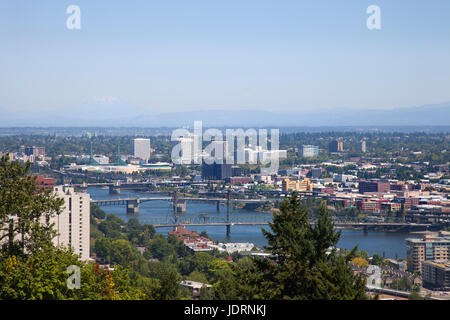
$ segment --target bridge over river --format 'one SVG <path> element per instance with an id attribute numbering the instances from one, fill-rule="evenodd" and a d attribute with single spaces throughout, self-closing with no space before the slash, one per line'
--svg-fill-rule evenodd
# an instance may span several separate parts
<path id="1" fill-rule="evenodd" d="M 231 226 L 248 225 L 267 225 L 271 220 L 271 216 L 266 215 L 262 216 L 246 217 L 245 218 L 239 217 L 230 218 L 230 208 L 237 203 L 255 203 L 278 202 L 283 200 L 279 198 L 273 199 L 232 199 L 229 193 L 227 198 L 209 197 L 179 197 L 175 192 L 173 197 L 161 196 L 134 198 L 127 198 L 105 199 L 91 200 L 91 202 L 101 206 L 114 206 L 125 205 L 127 214 L 139 214 L 139 204 L 146 202 L 159 201 L 168 201 L 169 206 L 171 205 L 173 209 L 173 217 L 164 219 L 156 218 L 146 222 L 152 224 L 157 228 L 164 227 L 173 227 L 177 225 L 190 226 L 226 226 L 227 230 L 227 235 L 230 235 L 231 230 Z M 401 228 L 411 230 L 427 229 L 433 224 L 429 223 L 416 223 L 403 221 L 397 222 L 367 222 L 345 221 L 335 221 L 335 227 L 340 228 L 360 228 L 367 232 L 369 228 L 379 227 L 382 228 Z M 227 213 L 226 217 L 221 218 L 204 216 L 190 217 L 183 217 L 179 214 L 184 212 L 180 209 L 180 204 L 182 209 L 186 210 L 186 202 L 203 202 L 216 203 L 218 213 L 220 209 L 221 204 L 226 203 Z M 314 220 L 309 222 L 314 225 Z"/>

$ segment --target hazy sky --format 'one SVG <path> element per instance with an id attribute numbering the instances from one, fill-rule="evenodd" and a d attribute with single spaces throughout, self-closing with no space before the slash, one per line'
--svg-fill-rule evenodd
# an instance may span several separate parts
<path id="1" fill-rule="evenodd" d="M 302 1 L 298 0 L 158 0 L 128 1 L 72 0 L 38 1 L 0 0 L 0 112 L 38 110 L 66 110 L 91 101 L 106 103 L 118 101 L 147 111 L 162 112 L 207 109 L 258 109 L 274 111 L 298 111 L 308 109 L 348 108 L 388 108 L 413 106 L 450 101 L 450 0 L 419 1 L 331 0 Z M 381 7 L 381 30 L 367 30 L 367 7 L 373 3 Z M 66 9 L 71 3 L 81 7 L 81 30 L 68 30 Z"/>

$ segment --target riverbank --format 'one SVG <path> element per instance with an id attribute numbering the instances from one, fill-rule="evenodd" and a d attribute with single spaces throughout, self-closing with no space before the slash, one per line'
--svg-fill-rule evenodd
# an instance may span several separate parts
<path id="1" fill-rule="evenodd" d="M 339 243 L 339 247 L 350 250 L 356 245 L 358 245 L 358 249 L 366 251 L 370 255 L 376 253 L 382 256 L 396 258 L 394 257 L 406 258 L 406 250 L 405 239 L 417 237 L 421 237 L 421 234 L 416 234 L 396 232 L 370 231 L 366 233 L 362 230 L 343 229 Z M 247 242 L 252 243 L 261 248 L 268 243 L 261 230 L 263 228 L 270 231 L 270 226 L 233 225 L 231 229 L 231 234 L 230 238 L 226 238 L 226 228 L 221 226 L 187 226 L 187 229 L 200 233 L 205 230 L 209 237 L 215 241 L 224 242 Z M 135 215 L 127 215 L 125 206 L 104 206 L 100 207 L 108 214 L 113 213 L 127 222 L 130 218 L 136 218 L 141 223 L 153 224 L 156 223 L 164 223 L 172 218 L 171 207 L 167 201 L 150 201 L 141 203 L 139 214 Z M 226 210 L 217 211 L 217 205 L 214 203 L 194 202 L 187 203 L 187 212 L 183 214 L 183 218 L 190 219 L 198 218 L 200 213 L 204 213 L 210 221 L 221 221 L 226 218 Z M 250 211 L 237 207 L 234 209 L 230 210 L 230 217 L 232 221 L 238 221 L 271 220 L 271 212 Z M 93 200 L 110 199 L 119 198 L 109 194 L 107 189 L 93 188 L 88 188 L 88 192 Z M 150 194 L 128 190 L 123 190 L 120 197 L 128 198 L 147 197 Z M 158 228 L 157 233 L 166 234 L 173 229 L 169 227 Z"/>

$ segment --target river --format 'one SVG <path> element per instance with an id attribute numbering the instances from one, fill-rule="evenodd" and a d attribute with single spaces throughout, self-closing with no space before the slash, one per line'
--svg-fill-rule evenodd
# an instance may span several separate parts
<path id="1" fill-rule="evenodd" d="M 376 253 L 387 258 L 406 258 L 406 251 L 405 238 L 416 238 L 420 236 L 416 234 L 383 232 L 370 231 L 367 233 L 357 230 L 342 230 L 341 238 L 337 246 L 346 249 L 351 249 L 357 245 L 359 249 L 367 251 L 370 256 Z M 249 242 L 261 247 L 268 244 L 262 232 L 262 228 L 270 229 L 268 225 L 262 226 L 251 226 L 247 225 L 243 226 L 234 225 L 231 229 L 231 235 L 229 239 L 226 238 L 226 228 L 223 226 L 188 226 L 187 228 L 198 232 L 205 231 L 212 240 L 231 242 Z M 126 221 L 131 217 L 135 217 L 142 223 L 163 223 L 173 218 L 168 201 L 160 200 L 141 203 L 138 215 L 127 215 L 125 206 L 104 206 L 100 207 L 108 214 L 113 213 Z M 218 221 L 226 218 L 226 207 L 222 206 L 219 214 L 215 204 L 203 203 L 196 203 L 188 202 L 186 214 L 181 215 L 180 221 L 192 217 L 197 217 L 201 214 L 211 221 Z M 114 195 L 109 195 L 108 189 L 94 188 L 88 188 L 87 191 L 93 200 L 138 197 L 150 197 L 155 196 L 144 193 L 125 190 L 121 190 L 120 196 Z M 230 210 L 230 216 L 232 221 L 254 221 L 258 220 L 271 221 L 271 215 L 269 214 L 241 209 Z M 172 228 L 157 228 L 158 233 L 166 234 Z"/>

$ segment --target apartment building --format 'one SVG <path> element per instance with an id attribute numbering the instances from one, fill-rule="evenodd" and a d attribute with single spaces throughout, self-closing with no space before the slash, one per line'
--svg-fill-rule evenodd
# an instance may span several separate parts
<path id="1" fill-rule="evenodd" d="M 74 253 L 78 255 L 82 261 L 89 259 L 90 243 L 90 197 L 89 193 L 75 192 L 73 188 L 61 186 L 56 186 L 52 189 L 56 197 L 64 199 L 64 204 L 60 214 L 54 214 L 49 220 L 49 224 L 54 224 L 53 228 L 57 233 L 56 237 L 52 240 L 55 246 L 60 246 L 71 247 Z M 41 215 L 40 224 L 47 224 L 46 215 Z M 14 223 L 18 220 L 17 216 L 11 216 L 11 222 Z M 21 237 L 20 232 L 14 235 L 15 240 Z M 0 230 L 0 234 L 4 234 L 7 230 Z M 6 242 L 8 239 L 4 239 Z"/>
<path id="2" fill-rule="evenodd" d="M 425 261 L 439 260 L 440 261 L 448 261 L 450 249 L 450 234 L 447 232 L 440 232 L 438 236 L 426 235 L 421 239 L 414 239 L 410 238 L 406 239 L 407 259 L 408 271 L 422 273 L 422 266 Z"/>
<path id="3" fill-rule="evenodd" d="M 60 198 L 64 199 L 64 205 L 63 209 L 59 215 L 54 215 L 50 220 L 58 234 L 53 240 L 55 245 L 71 246 L 75 254 L 79 255 L 82 260 L 86 260 L 89 258 L 90 242 L 90 195 L 87 193 L 79 192 L 75 192 L 74 188 L 61 186 L 56 186 L 54 189 L 55 195 Z"/>

